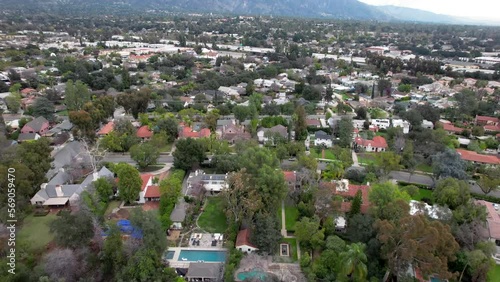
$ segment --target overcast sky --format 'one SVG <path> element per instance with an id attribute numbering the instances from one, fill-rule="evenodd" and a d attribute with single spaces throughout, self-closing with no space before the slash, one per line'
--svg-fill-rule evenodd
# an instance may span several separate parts
<path id="1" fill-rule="evenodd" d="M 496 0 L 476 0 L 472 1 L 464 0 L 361 0 L 359 1 L 374 5 L 392 5 L 413 8 L 430 11 L 436 13 L 464 17 L 482 19 L 489 19 L 491 20 L 500 21 L 500 1 Z"/>

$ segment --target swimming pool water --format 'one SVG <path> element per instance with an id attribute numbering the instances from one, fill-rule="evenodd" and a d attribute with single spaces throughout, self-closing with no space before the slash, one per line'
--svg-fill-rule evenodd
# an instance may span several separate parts
<path id="1" fill-rule="evenodd" d="M 246 272 L 241 272 L 237 274 L 237 278 L 242 281 L 243 281 L 248 278 L 257 278 L 262 281 L 267 277 L 267 275 L 266 273 L 259 270 L 254 270 Z"/>
<path id="2" fill-rule="evenodd" d="M 175 252 L 173 251 L 169 251 L 165 254 L 164 255 L 164 259 L 170 260 L 168 259 L 173 259 Z"/>
<path id="3" fill-rule="evenodd" d="M 194 262 L 201 260 L 205 262 L 225 262 L 226 258 L 226 252 L 224 251 L 208 251 L 186 250 L 181 250 L 178 261 L 196 261 Z"/>

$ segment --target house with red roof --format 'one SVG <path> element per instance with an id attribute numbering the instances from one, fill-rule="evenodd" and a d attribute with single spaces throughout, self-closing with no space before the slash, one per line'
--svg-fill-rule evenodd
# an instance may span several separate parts
<path id="1" fill-rule="evenodd" d="M 370 205 L 369 199 L 368 197 L 370 189 L 370 185 L 358 185 L 350 184 L 347 179 L 345 179 L 338 181 L 324 182 L 320 182 L 320 189 L 329 189 L 333 195 L 341 196 L 345 200 L 341 203 L 340 210 L 345 213 L 351 210 L 351 199 L 353 199 L 360 190 L 362 196 L 361 213 L 367 213 L 369 209 Z"/>
<path id="2" fill-rule="evenodd" d="M 42 116 L 40 116 L 25 124 L 21 130 L 21 133 L 36 133 L 42 136 L 49 130 L 49 121 Z"/>
<path id="3" fill-rule="evenodd" d="M 475 123 L 477 126 L 481 126 L 490 125 L 496 126 L 500 124 L 500 120 L 499 119 L 495 117 L 483 116 L 476 115 L 475 119 Z"/>
<path id="4" fill-rule="evenodd" d="M 499 206 L 500 205 L 496 204 L 482 200 L 475 200 L 476 204 L 482 205 L 486 207 L 487 213 L 487 226 L 485 234 L 488 238 L 490 240 L 498 245 L 500 242 L 500 216 L 498 212 Z M 497 263 L 500 262 L 500 259 L 496 259 Z"/>
<path id="5" fill-rule="evenodd" d="M 150 139 L 151 139 L 152 135 L 153 137 L 153 133 L 149 128 L 149 126 L 145 125 L 143 126 L 142 126 L 137 130 L 136 135 L 137 137 L 141 138 L 142 141 L 146 141 Z"/>
<path id="6" fill-rule="evenodd" d="M 151 174 L 142 174 L 141 177 L 142 183 L 141 187 L 141 191 L 139 193 L 139 199 L 138 203 L 144 204 L 145 203 L 151 201 L 159 201 L 161 196 L 160 189 L 158 185 L 153 185 L 153 180 L 154 176 Z"/>
<path id="7" fill-rule="evenodd" d="M 354 146 L 356 150 L 362 150 L 366 152 L 382 152 L 387 150 L 388 146 L 386 141 L 384 137 L 379 136 L 375 136 L 372 140 L 364 139 L 360 137 L 356 137 L 354 141 Z"/>
<path id="8" fill-rule="evenodd" d="M 475 164 L 495 165 L 499 165 L 500 163 L 500 159 L 498 156 L 494 155 L 489 155 L 479 154 L 473 151 L 470 151 L 462 149 L 456 149 L 456 151 L 460 156 L 462 160 L 471 162 Z"/>
<path id="9" fill-rule="evenodd" d="M 243 229 L 239 231 L 236 239 L 235 248 L 245 253 L 250 253 L 254 252 L 259 249 L 258 248 L 250 242 L 249 237 L 250 239 L 250 233 L 249 229 Z"/>
<path id="10" fill-rule="evenodd" d="M 295 171 L 283 171 L 285 181 L 289 189 L 289 191 L 294 191 L 299 188 L 300 188 L 300 183 L 301 182 L 297 181 L 297 172 Z"/>
<path id="11" fill-rule="evenodd" d="M 461 134 L 463 132 L 464 128 L 461 128 L 457 127 L 450 123 L 442 123 L 442 126 L 444 130 L 450 134 Z"/>
<path id="12" fill-rule="evenodd" d="M 187 126 L 183 126 L 179 134 L 179 137 L 182 138 L 200 138 L 209 137 L 211 133 L 209 129 L 207 128 L 203 128 L 198 131 L 194 131 L 194 129 L 190 127 Z"/>
<path id="13" fill-rule="evenodd" d="M 104 136 L 108 134 L 112 131 L 113 131 L 114 127 L 114 122 L 112 121 L 110 121 L 100 129 L 97 133 L 98 136 Z"/>

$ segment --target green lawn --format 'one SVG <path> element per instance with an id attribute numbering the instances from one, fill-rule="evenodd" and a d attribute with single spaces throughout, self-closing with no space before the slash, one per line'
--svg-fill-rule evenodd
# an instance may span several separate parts
<path id="1" fill-rule="evenodd" d="M 35 217 L 32 215 L 28 216 L 24 219 L 23 224 L 18 236 L 19 241 L 28 243 L 32 251 L 42 250 L 44 247 L 54 239 L 53 233 L 50 233 L 50 223 L 54 221 L 58 217 L 53 214 L 49 214 L 45 216 L 39 216 Z"/>
<path id="2" fill-rule="evenodd" d="M 358 161 L 361 164 L 370 165 L 368 164 L 373 164 L 375 161 L 373 157 L 373 154 L 369 153 L 357 153 Z"/>
<path id="3" fill-rule="evenodd" d="M 421 171 L 429 173 L 433 173 L 433 169 L 432 166 L 425 164 L 419 164 L 416 168 L 417 171 Z"/>
<path id="4" fill-rule="evenodd" d="M 105 213 L 105 216 L 107 216 L 111 214 L 113 210 L 114 209 L 119 207 L 121 203 L 121 201 L 113 201 L 109 202 L 109 203 Z"/>
<path id="5" fill-rule="evenodd" d="M 169 143 L 171 144 L 166 144 L 158 149 L 160 150 L 158 151 L 163 152 L 170 152 L 172 148 L 173 144 L 174 143 Z"/>
<path id="6" fill-rule="evenodd" d="M 318 150 L 315 148 L 311 148 L 310 152 L 310 156 L 314 157 L 315 158 L 323 158 L 322 154 L 322 150 L 320 149 L 318 154 Z M 337 159 L 332 150 L 329 149 L 325 149 L 325 154 L 324 158 L 326 159 L 335 160 Z"/>
<path id="7" fill-rule="evenodd" d="M 426 189 L 419 188 L 419 193 L 413 197 L 411 198 L 414 200 L 420 201 L 423 199 L 421 198 L 426 198 L 431 199 L 432 197 L 432 190 Z"/>
<path id="8" fill-rule="evenodd" d="M 294 227 L 296 222 L 297 222 L 299 216 L 299 212 L 297 208 L 298 207 L 289 206 L 285 206 L 285 226 L 288 231 L 294 231 Z"/>
<path id="9" fill-rule="evenodd" d="M 289 248 L 290 254 L 290 258 L 293 260 L 291 261 L 296 261 L 298 260 L 297 249 L 297 240 L 294 238 L 283 238 L 281 241 L 281 243 L 288 243 L 290 246 L 290 250 Z"/>
<path id="10" fill-rule="evenodd" d="M 222 199 L 218 197 L 210 197 L 205 201 L 207 201 L 205 205 L 204 210 L 198 220 L 198 225 L 203 229 L 208 232 L 213 233 L 221 233 L 225 232 L 228 226 L 222 203 Z"/>
<path id="11" fill-rule="evenodd" d="M 491 268 L 488 274 L 488 281 L 491 282 L 496 282 L 500 281 L 500 265 L 493 265 L 495 266 Z"/>

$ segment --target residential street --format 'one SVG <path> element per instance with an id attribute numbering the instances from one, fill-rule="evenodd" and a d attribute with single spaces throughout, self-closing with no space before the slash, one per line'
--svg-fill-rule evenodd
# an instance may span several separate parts
<path id="1" fill-rule="evenodd" d="M 107 153 L 105 157 L 104 157 L 102 161 L 105 162 L 111 162 L 116 163 L 123 162 L 131 164 L 135 164 L 135 161 L 131 159 L 129 154 L 128 153 L 124 154 L 120 153 Z M 157 162 L 160 163 L 173 163 L 173 156 L 169 155 L 167 155 L 161 154 Z"/>

